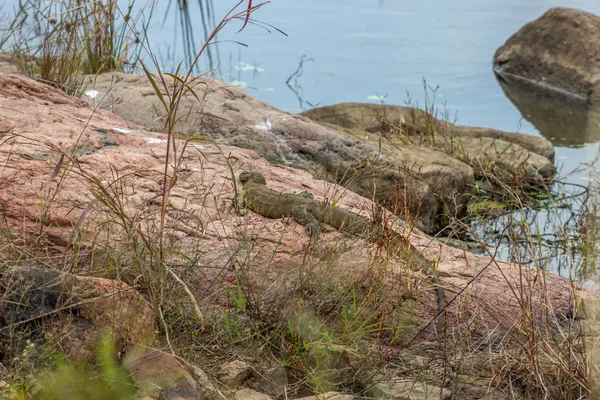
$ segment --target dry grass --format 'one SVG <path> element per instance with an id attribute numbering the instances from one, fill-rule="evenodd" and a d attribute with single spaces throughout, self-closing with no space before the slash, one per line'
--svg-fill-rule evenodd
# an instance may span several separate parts
<path id="1" fill-rule="evenodd" d="M 63 2 L 48 2 L 41 0 L 24 2 L 0 32 L 0 49 L 13 54 L 19 61 L 21 73 L 57 87 L 72 95 L 79 96 L 83 83 L 83 75 L 112 71 L 134 70 L 145 37 L 129 27 L 145 27 L 150 21 L 153 7 L 143 7 L 137 15 L 131 14 L 136 0 L 131 0 L 127 7 L 120 8 L 115 0 L 85 2 L 74 0 Z"/>
<path id="2" fill-rule="evenodd" d="M 448 313 L 441 316 L 442 326 L 438 331 L 429 312 L 432 283 L 398 267 L 398 260 L 389 256 L 382 245 L 374 247 L 354 238 L 312 241 L 295 257 L 301 261 L 280 280 L 269 281 L 267 276 L 282 273 L 275 260 L 281 244 L 279 238 L 272 238 L 269 246 L 259 246 L 250 226 L 226 247 L 229 261 L 215 271 L 202 261 L 212 255 L 199 251 L 199 238 L 183 248 L 173 232 L 168 203 L 172 190 L 179 184 L 186 147 L 196 139 L 177 137 L 178 107 L 183 96 L 194 96 L 202 104 L 198 89 L 212 82 L 191 75 L 200 56 L 224 25 L 238 20 L 244 28 L 257 7 L 248 2 L 246 9 L 234 9 L 218 25 L 186 72 L 164 73 L 130 18 L 122 31 L 100 28 L 98 20 L 121 15 L 116 8 L 104 7 L 91 17 L 82 10 L 57 22 L 44 15 L 36 74 L 60 87 L 76 88 L 78 73 L 122 68 L 128 48 L 114 43 L 139 43 L 152 65 L 139 64 L 161 100 L 166 116 L 163 130 L 168 139 L 159 195 L 154 203 L 142 208 L 129 205 L 125 194 L 137 175 L 113 170 L 113 182 L 108 186 L 80 165 L 71 153 L 63 152 L 51 175 L 59 183 L 45 196 L 46 202 L 40 211 L 38 231 L 27 243 L 18 242 L 13 234 L 3 228 L 0 243 L 2 268 L 17 264 L 36 263 L 75 273 L 83 272 L 119 279 L 136 286 L 150 299 L 162 332 L 159 344 L 208 369 L 233 356 L 249 360 L 260 370 L 276 364 L 285 367 L 293 379 L 288 391 L 290 396 L 338 389 L 366 398 L 382 388 L 376 384 L 399 376 L 429 382 L 452 390 L 455 399 L 485 394 L 516 398 L 580 399 L 591 393 L 585 335 L 575 316 L 556 316 L 549 300 L 542 266 L 534 261 L 535 273 L 523 265 L 521 282 L 507 284 L 521 310 L 520 315 L 510 318 L 466 289 L 446 288 Z M 88 183 L 95 200 L 77 228 L 78 234 L 62 257 L 42 256 L 46 251 L 39 242 L 47 225 L 43 224 L 65 178 L 75 173 Z M 40 370 L 56 367 L 45 353 L 10 366 L 9 377 L 28 393 Z M 429 132 L 421 138 L 436 146 L 442 141 L 431 112 L 417 125 Z M 526 229 L 523 259 L 541 259 L 535 233 Z M 396 224 L 395 218 L 374 208 L 370 216 L 383 224 Z M 518 210 L 527 208 L 514 188 L 506 187 Z M 85 17 L 90 23 L 80 31 L 64 26 Z M 198 273 L 208 271 L 214 279 L 198 283 Z M 83 39 L 87 53 L 75 52 L 74 43 Z M 407 204 L 397 203 L 393 208 L 407 215 Z M 332 189 L 330 199 L 339 199 L 345 192 Z M 468 231 L 468 225 L 460 219 L 451 223 Z M 234 173 L 227 157 L 222 155 L 230 174 Z M 208 191 L 202 195 L 209 199 L 218 195 Z M 352 264 L 351 259 L 363 259 L 365 264 Z M 487 252 L 493 260 L 496 249 L 488 248 Z M 543 310 L 540 321 L 534 310 Z M 0 143 L 9 143 L 6 133 Z"/>

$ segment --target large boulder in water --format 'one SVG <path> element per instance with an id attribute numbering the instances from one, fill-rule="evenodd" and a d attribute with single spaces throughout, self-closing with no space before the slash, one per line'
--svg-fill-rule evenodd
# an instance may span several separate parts
<path id="1" fill-rule="evenodd" d="M 600 17 L 583 11 L 567 8 L 552 8 L 537 20 L 529 23 L 507 40 L 505 44 L 496 51 L 493 62 L 495 71 L 500 77 L 519 78 L 553 90 L 562 91 L 591 102 L 600 98 Z"/>

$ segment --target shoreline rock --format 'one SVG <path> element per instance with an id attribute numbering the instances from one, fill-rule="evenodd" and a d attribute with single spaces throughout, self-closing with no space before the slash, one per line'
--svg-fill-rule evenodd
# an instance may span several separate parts
<path id="1" fill-rule="evenodd" d="M 39 205 L 43 194 L 39 188 L 48 186 L 48 177 L 55 168 L 63 152 L 74 150 L 74 144 L 94 148 L 95 152 L 74 157 L 73 162 L 99 179 L 93 181 L 88 175 L 71 173 L 64 179 L 44 222 L 46 235 L 41 242 L 63 253 L 68 246 L 83 245 L 92 238 L 99 244 L 105 239 L 100 220 L 102 208 L 94 208 L 90 216 L 86 210 L 95 201 L 92 192 L 97 184 L 109 185 L 115 171 L 147 171 L 143 174 L 128 175 L 136 190 L 126 196 L 129 211 L 153 216 L 161 207 L 152 200 L 160 190 L 165 150 L 166 135 L 151 132 L 127 123 L 119 117 L 102 110 L 93 110 L 79 101 L 68 97 L 56 89 L 46 88 L 52 108 L 34 98 L 40 84 L 24 77 L 0 75 L 0 125 L 5 133 L 4 142 L 11 145 L 0 146 L 0 162 L 4 166 L 0 202 L 6 212 L 2 227 L 23 240 L 38 229 Z M 300 225 L 266 218 L 251 212 L 243 218 L 233 213 L 231 201 L 234 194 L 229 172 L 222 155 L 226 154 L 236 171 L 251 169 L 260 171 L 273 189 L 284 192 L 310 191 L 318 199 L 335 198 L 340 206 L 368 216 L 374 206 L 371 201 L 339 186 L 316 179 L 307 172 L 281 165 L 273 165 L 252 150 L 223 146 L 219 149 L 213 145 L 190 145 L 183 155 L 186 168 L 170 196 L 170 210 L 165 225 L 178 246 L 194 245 L 194 250 L 211 254 L 212 268 L 225 268 L 228 258 L 221 257 L 235 240 L 243 243 L 242 227 L 261 226 L 253 235 L 264 239 L 254 251 L 268 259 L 273 246 L 287 250 L 277 253 L 272 262 L 280 273 L 288 269 L 293 270 L 303 260 L 299 255 L 309 241 Z M 477 256 L 450 247 L 415 232 L 409 235 L 411 242 L 429 258 L 438 260 L 438 269 L 448 283 L 459 288 L 469 283 L 471 290 L 489 299 L 490 304 L 503 304 L 504 312 L 519 310 L 498 283 L 506 278 L 497 275 L 501 270 L 504 276 L 535 274 L 533 270 L 505 262 Z M 368 264 L 368 246 L 355 245 L 349 248 L 340 248 L 338 255 L 347 275 L 362 269 Z M 548 274 L 553 283 L 551 298 L 562 303 L 554 309 L 564 308 L 565 315 L 569 315 L 571 306 L 568 299 L 562 298 L 564 290 L 570 287 L 568 282 L 557 276 Z M 343 236 L 338 231 L 322 234 L 322 245 L 340 246 Z M 19 158 L 13 154 L 33 152 L 50 152 L 47 158 Z M 426 303 L 427 312 L 435 312 L 435 300 Z M 109 137 L 117 146 L 105 148 L 103 143 Z M 219 196 L 207 203 L 205 197 L 214 191 Z M 114 133 L 123 126 L 129 128 L 129 133 Z M 87 215 L 85 226 L 78 222 L 82 215 Z M 31 115 L 37 115 L 36 124 L 31 123 Z M 399 259 L 393 268 L 399 268 L 403 261 Z M 473 276 L 478 276 L 477 281 L 468 283 Z"/>
<path id="2" fill-rule="evenodd" d="M 404 228 L 408 240 L 431 260 L 436 260 L 439 276 L 453 301 L 446 304 L 444 332 L 437 332 L 434 324 L 428 323 L 438 314 L 437 301 L 428 279 L 418 272 L 408 271 L 404 260 L 394 257 L 375 264 L 373 247 L 360 238 L 349 238 L 336 231 L 323 232 L 317 243 L 312 243 L 299 224 L 279 219 L 269 219 L 251 212 L 241 218 L 233 211 L 231 199 L 235 196 L 228 164 L 237 172 L 255 168 L 265 176 L 270 187 L 283 192 L 309 191 L 318 199 L 336 199 L 339 206 L 369 216 L 375 206 L 370 200 L 333 183 L 316 179 L 307 171 L 283 165 L 274 165 L 255 151 L 232 146 L 190 143 L 183 152 L 183 141 L 178 140 L 181 164 L 176 185 L 171 188 L 165 219 L 164 237 L 166 245 L 190 253 L 189 259 L 200 260 L 185 277 L 192 293 L 202 307 L 218 307 L 231 301 L 222 288 L 236 288 L 238 266 L 248 267 L 247 286 L 265 302 L 289 292 L 289 284 L 305 266 L 306 254 L 321 264 L 319 281 L 335 283 L 348 278 L 366 282 L 373 272 L 394 278 L 377 290 L 400 299 L 409 289 L 414 298 L 406 299 L 411 318 L 400 339 L 408 341 L 412 337 L 434 344 L 444 335 L 475 339 L 480 347 L 502 345 L 502 333 L 510 331 L 520 319 L 523 305 L 512 290 L 528 290 L 528 322 L 541 330 L 549 317 L 554 327 L 575 323 L 575 297 L 585 297 L 588 293 L 553 273 L 544 273 L 543 286 L 537 270 L 451 248 L 410 229 L 406 224 L 399 223 L 399 229 Z M 4 213 L 0 228 L 10 233 L 15 243 L 25 243 L 33 236 L 49 255 L 64 255 L 75 246 L 84 253 L 93 249 L 98 256 L 105 246 L 116 251 L 129 238 L 116 228 L 107 229 L 106 222 L 115 219 L 114 211 L 94 195 L 101 192 L 116 198 L 125 205 L 120 212 L 135 221 L 143 232 L 153 232 L 152 222 L 160 215 L 161 204 L 155 200 L 162 190 L 167 136 L 149 131 L 105 110 L 95 110 L 55 89 L 23 77 L 0 75 L 0 190 L 0 205 Z M 195 388 L 189 368 L 185 366 L 183 374 L 175 381 Z M 53 177 L 58 165 L 69 166 L 61 170 L 60 187 Z M 496 333 L 489 335 L 491 325 Z M 75 153 L 84 148 L 91 150 Z"/>
<path id="3" fill-rule="evenodd" d="M 320 179 L 339 184 L 367 198 L 373 198 L 388 209 L 416 223 L 418 228 L 432 234 L 443 228 L 444 217 L 463 215 L 477 176 L 488 172 L 472 170 L 483 165 L 509 180 L 516 174 L 535 181 L 547 179 L 554 173 L 552 145 L 540 138 L 483 128 L 452 127 L 465 132 L 461 140 L 462 153 L 458 156 L 435 146 L 419 146 L 414 143 L 384 138 L 377 130 L 382 121 L 373 117 L 386 112 L 393 122 L 398 114 L 423 113 L 418 110 L 396 106 L 381 106 L 361 104 L 345 104 L 312 110 L 301 115 L 290 115 L 251 97 L 242 90 L 217 81 L 206 81 L 209 86 L 199 85 L 195 88 L 200 99 L 207 92 L 206 102 L 199 104 L 195 96 L 184 97 L 180 104 L 181 121 L 177 124 L 177 131 L 184 135 L 207 137 L 217 143 L 251 149 L 272 163 L 301 169 Z M 97 96 L 89 102 L 116 113 L 127 120 L 153 130 L 162 130 L 162 105 L 145 76 L 111 73 L 89 78 L 88 86 Z M 337 114 L 338 125 L 331 124 L 326 118 L 316 118 L 317 113 L 334 112 L 337 108 L 346 107 Z M 358 129 L 356 119 L 364 114 L 369 115 L 360 121 L 366 124 Z M 357 115 L 344 117 L 348 124 L 344 123 L 340 114 L 349 112 Z"/>
<path id="4" fill-rule="evenodd" d="M 550 9 L 538 19 L 527 24 L 511 37 L 496 52 L 493 59 L 493 66 L 496 74 L 511 80 L 515 79 L 535 84 L 546 90 L 551 90 L 594 104 L 600 99 L 600 38 L 600 17 L 577 9 L 559 7 Z"/>
<path id="5" fill-rule="evenodd" d="M 449 217 L 459 217 L 463 215 L 466 202 L 470 200 L 473 187 L 488 188 L 501 195 L 508 195 L 506 187 L 510 188 L 517 184 L 520 190 L 536 191 L 544 187 L 554 175 L 554 149 L 551 143 L 540 137 L 486 128 L 458 126 L 448 122 L 437 120 L 433 116 L 415 108 L 390 105 L 381 105 L 358 103 L 343 103 L 309 110 L 302 114 L 328 127 L 336 128 L 356 137 L 370 139 L 373 146 L 377 145 L 383 149 L 401 154 L 405 162 L 410 164 L 415 174 L 426 180 L 433 189 L 444 213 L 436 214 L 436 228 L 443 230 Z M 494 183 L 495 178 L 505 184 Z M 468 170 L 461 169 L 461 165 L 466 166 Z"/>

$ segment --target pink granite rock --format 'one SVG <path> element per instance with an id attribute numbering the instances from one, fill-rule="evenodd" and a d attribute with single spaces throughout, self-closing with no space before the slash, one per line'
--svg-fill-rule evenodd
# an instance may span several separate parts
<path id="1" fill-rule="evenodd" d="M 68 252 L 75 246 L 94 247 L 117 246 L 115 232 L 108 232 L 106 222 L 121 215 L 139 223 L 135 226 L 142 232 L 151 231 L 160 214 L 167 137 L 136 126 L 107 111 L 95 109 L 57 90 L 23 77 L 0 75 L 0 205 L 3 215 L 0 225 L 15 243 L 25 243 L 34 238 L 45 245 L 51 254 Z M 200 302 L 217 301 L 222 285 L 236 281 L 232 271 L 245 265 L 249 280 L 267 299 L 285 291 L 285 284 L 306 266 L 306 254 L 311 244 L 302 227 L 292 221 L 265 218 L 252 212 L 241 218 L 232 209 L 233 186 L 225 156 L 236 174 L 248 168 L 263 172 L 270 188 L 287 192 L 310 191 L 316 198 L 334 201 L 340 206 L 369 216 L 373 209 L 373 202 L 335 184 L 313 178 L 308 172 L 282 165 L 272 165 L 254 151 L 240 148 L 176 141 L 180 161 L 178 179 L 169 196 L 165 224 L 165 242 L 181 251 L 198 256 L 200 262 L 186 279 Z M 446 290 L 448 325 L 457 326 L 475 315 L 468 329 L 480 332 L 491 324 L 509 328 L 520 322 L 523 299 L 531 295 L 532 311 L 539 323 L 554 314 L 564 321 L 574 314 L 574 296 L 583 292 L 562 277 L 482 256 L 477 256 L 450 247 L 399 224 L 409 239 L 432 260 L 439 260 L 438 271 Z M 390 292 L 400 295 L 407 286 L 394 285 L 412 279 L 407 285 L 422 285 L 421 298 L 413 311 L 422 327 L 437 313 L 437 301 L 425 275 L 407 273 L 403 260 L 392 259 L 379 266 L 373 261 L 374 246 L 356 238 L 350 238 L 331 230 L 322 234 L 315 254 L 324 261 L 322 271 L 334 278 L 364 275 L 375 268 L 384 268 L 390 275 Z M 112 198 L 114 203 L 98 200 Z"/>

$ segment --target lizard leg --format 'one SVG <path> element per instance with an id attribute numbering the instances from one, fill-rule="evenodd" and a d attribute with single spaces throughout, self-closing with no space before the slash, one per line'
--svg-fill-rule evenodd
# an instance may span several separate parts
<path id="1" fill-rule="evenodd" d="M 312 211 L 310 207 L 306 205 L 295 205 L 292 210 L 292 215 L 295 221 L 304 226 L 307 234 L 311 237 L 317 237 L 320 232 L 320 222 L 315 216 Z"/>
<path id="2" fill-rule="evenodd" d="M 248 210 L 245 199 L 245 195 L 243 191 L 240 191 L 232 200 L 233 206 L 236 212 L 241 216 L 245 216 L 246 215 Z"/>
<path id="3" fill-rule="evenodd" d="M 305 191 L 300 192 L 298 195 L 305 198 L 314 199 L 314 195 L 313 194 L 309 192 L 304 190 Z"/>

